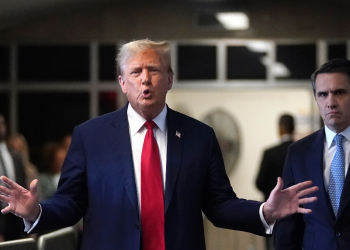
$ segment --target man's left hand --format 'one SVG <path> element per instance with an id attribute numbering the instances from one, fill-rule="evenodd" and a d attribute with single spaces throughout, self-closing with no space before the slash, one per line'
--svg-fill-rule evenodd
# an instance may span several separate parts
<path id="1" fill-rule="evenodd" d="M 317 186 L 309 187 L 312 185 L 312 181 L 306 181 L 292 186 L 286 189 L 282 190 L 283 186 L 283 181 L 279 176 L 278 179 L 277 184 L 271 192 L 269 197 L 263 207 L 263 214 L 265 219 L 268 224 L 293 214 L 297 213 L 308 214 L 313 211 L 299 206 L 301 205 L 317 201 L 317 197 L 312 197 L 302 198 L 318 190 Z"/>

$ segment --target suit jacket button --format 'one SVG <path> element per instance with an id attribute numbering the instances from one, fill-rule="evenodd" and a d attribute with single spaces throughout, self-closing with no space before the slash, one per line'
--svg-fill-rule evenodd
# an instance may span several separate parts
<path id="1" fill-rule="evenodd" d="M 136 223 L 135 225 L 135 229 L 138 230 L 139 230 L 139 227 Z"/>
<path id="2" fill-rule="evenodd" d="M 335 232 L 336 237 L 337 236 L 340 236 L 342 234 L 339 232 Z"/>

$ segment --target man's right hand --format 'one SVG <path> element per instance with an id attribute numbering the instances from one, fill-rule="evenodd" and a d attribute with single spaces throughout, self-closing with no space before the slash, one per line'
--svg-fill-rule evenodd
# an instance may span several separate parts
<path id="1" fill-rule="evenodd" d="M 30 190 L 28 190 L 19 185 L 15 182 L 5 176 L 1 176 L 1 179 L 8 187 L 0 186 L 0 200 L 7 203 L 9 205 L 0 211 L 4 214 L 12 212 L 14 214 L 19 217 L 23 218 L 26 220 L 34 222 L 38 217 L 40 213 L 40 207 L 39 205 L 37 187 L 38 182 L 37 178 L 30 183 Z"/>

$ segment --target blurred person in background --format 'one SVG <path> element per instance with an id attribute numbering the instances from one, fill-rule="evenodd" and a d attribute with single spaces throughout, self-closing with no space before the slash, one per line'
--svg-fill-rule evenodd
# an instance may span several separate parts
<path id="1" fill-rule="evenodd" d="M 64 160 L 67 154 L 67 150 L 60 143 L 54 142 L 49 142 L 44 146 L 43 153 L 43 162 L 46 167 L 46 171 L 43 173 L 41 173 L 39 178 L 41 186 L 43 199 L 47 199 L 53 195 L 57 189 L 58 183 L 59 181 Z"/>
<path id="2" fill-rule="evenodd" d="M 7 146 L 6 142 L 7 134 L 7 126 L 5 117 L 0 113 L 0 169 L 1 175 L 5 175 L 16 180 L 17 183 L 21 183 L 20 185 L 26 186 L 26 179 L 25 170 L 23 164 L 22 159 L 19 153 L 15 151 L 10 150 Z M 4 214 L 0 213 L 0 241 L 16 240 L 24 237 L 23 230 L 24 230 L 23 221 L 21 218 L 17 217 L 13 214 Z M 7 206 L 6 202 L 1 202 L 1 209 Z"/>
<path id="3" fill-rule="evenodd" d="M 259 190 L 264 194 L 264 202 L 268 199 L 271 192 L 275 186 L 276 180 L 277 178 L 282 176 L 283 169 L 289 146 L 294 142 L 293 136 L 294 134 L 294 119 L 292 115 L 288 114 L 284 114 L 279 117 L 278 129 L 280 140 L 279 144 L 269 148 L 264 151 L 261 163 L 260 168 L 256 181 L 256 185 Z M 266 238 L 266 250 L 273 250 L 273 238 Z"/>
<path id="4" fill-rule="evenodd" d="M 26 175 L 26 186 L 29 188 L 30 183 L 35 179 L 39 179 L 39 173 L 36 166 L 30 161 L 30 157 L 28 144 L 25 138 L 22 134 L 16 133 L 14 133 L 8 138 L 7 143 L 9 149 L 16 151 L 21 155 Z M 38 193 L 41 193 L 41 189 L 40 192 Z"/>

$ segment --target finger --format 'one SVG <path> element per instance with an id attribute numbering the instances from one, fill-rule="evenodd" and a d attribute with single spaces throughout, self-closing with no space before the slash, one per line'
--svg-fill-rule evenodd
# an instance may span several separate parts
<path id="1" fill-rule="evenodd" d="M 3 209 L 0 211 L 4 214 L 6 214 L 11 212 L 10 206 L 8 206 Z"/>
<path id="2" fill-rule="evenodd" d="M 319 190 L 320 189 L 316 186 L 314 186 L 300 191 L 297 193 L 297 197 L 300 197 L 298 198 L 306 196 Z"/>
<path id="3" fill-rule="evenodd" d="M 19 188 L 22 187 L 15 182 L 5 176 L 2 176 L 0 177 L 3 182 L 8 185 L 11 189 Z"/>
<path id="4" fill-rule="evenodd" d="M 305 214 L 309 214 L 313 212 L 312 211 L 311 209 L 307 209 L 299 207 L 297 211 L 297 213 Z"/>
<path id="5" fill-rule="evenodd" d="M 2 194 L 0 194 L 0 201 L 4 202 L 9 203 L 9 197 L 6 196 Z"/>
<path id="6" fill-rule="evenodd" d="M 290 189 L 292 189 L 297 192 L 299 192 L 299 191 L 308 187 L 312 185 L 312 181 L 304 181 L 306 182 L 302 182 L 290 187 Z"/>
<path id="7" fill-rule="evenodd" d="M 317 197 L 309 197 L 307 198 L 299 199 L 299 203 L 298 201 L 299 205 L 301 205 L 311 203 L 317 201 Z"/>
<path id="8" fill-rule="evenodd" d="M 10 195 L 11 191 L 11 190 L 6 187 L 0 185 L 0 192 L 4 194 L 5 195 Z"/>

